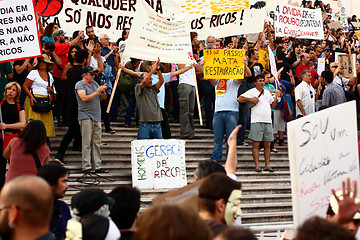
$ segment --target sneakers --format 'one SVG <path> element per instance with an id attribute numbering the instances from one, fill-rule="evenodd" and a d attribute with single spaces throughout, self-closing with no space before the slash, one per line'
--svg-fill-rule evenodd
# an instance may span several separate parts
<path id="1" fill-rule="evenodd" d="M 248 146 L 249 144 L 244 141 L 242 141 L 242 143 L 241 141 L 239 145 L 242 146 Z"/>
<path id="2" fill-rule="evenodd" d="M 107 129 L 106 128 L 105 133 L 115 134 L 116 132 L 116 131 L 110 128 L 111 129 Z"/>
<path id="3" fill-rule="evenodd" d="M 54 161 L 55 162 L 63 166 L 67 165 L 66 164 L 64 160 L 60 158 L 55 158 Z"/>

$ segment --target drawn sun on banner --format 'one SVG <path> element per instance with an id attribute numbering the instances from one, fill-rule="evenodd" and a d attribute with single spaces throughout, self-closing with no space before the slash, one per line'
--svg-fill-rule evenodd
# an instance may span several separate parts
<path id="1" fill-rule="evenodd" d="M 181 4 L 182 12 L 184 13 L 200 15 L 208 15 L 210 11 L 213 14 L 217 14 L 221 12 L 241 11 L 246 9 L 249 8 L 249 1 L 247 0 L 221 0 L 217 2 L 213 1 L 205 0 L 186 0 L 186 4 L 182 5 Z"/>

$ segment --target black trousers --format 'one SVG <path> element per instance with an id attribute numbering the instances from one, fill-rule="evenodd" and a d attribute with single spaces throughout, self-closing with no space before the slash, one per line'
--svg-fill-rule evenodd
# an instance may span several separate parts
<path id="1" fill-rule="evenodd" d="M 78 116 L 77 110 L 73 109 L 75 110 L 70 111 L 69 121 L 69 125 L 68 130 L 64 136 L 61 142 L 60 146 L 56 155 L 55 158 L 63 159 L 64 156 L 70 142 L 74 139 L 73 146 L 73 148 L 81 148 L 82 144 L 82 140 L 81 135 L 80 126 L 77 118 Z"/>

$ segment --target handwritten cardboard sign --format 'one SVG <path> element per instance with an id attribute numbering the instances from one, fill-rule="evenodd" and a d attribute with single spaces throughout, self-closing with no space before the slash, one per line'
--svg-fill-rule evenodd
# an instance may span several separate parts
<path id="1" fill-rule="evenodd" d="M 336 22 L 332 22 L 328 24 L 329 29 L 333 29 L 338 30 L 336 29 L 341 28 L 341 24 L 340 21 L 334 21 Z"/>
<path id="2" fill-rule="evenodd" d="M 132 182 L 134 187 L 138 187 L 140 189 L 149 189 L 156 188 L 154 189 L 167 188 L 177 188 L 185 186 L 187 182 L 185 160 L 185 141 L 181 140 L 169 139 L 171 140 L 136 140 L 131 142 L 131 153 L 132 175 Z"/>
<path id="3" fill-rule="evenodd" d="M 351 22 L 354 27 L 356 28 L 360 28 L 360 22 Z"/>
<path id="4" fill-rule="evenodd" d="M 22 59 L 40 56 L 41 54 L 41 48 L 37 26 L 36 17 L 32 0 L 2 0 L 0 6 L 1 21 L 0 22 L 0 62 L 11 61 L 18 59 Z"/>
<path id="5" fill-rule="evenodd" d="M 318 39 L 324 39 L 323 24 L 321 10 L 319 9 L 310 9 L 306 8 L 296 7 L 289 5 L 277 4 L 275 11 L 275 37 L 293 37 L 297 38 Z"/>
<path id="6" fill-rule="evenodd" d="M 144 0 L 139 0 L 136 6 L 137 8 L 133 21 L 133 27 L 134 31 L 130 31 L 129 37 L 125 48 L 124 55 L 140 59 L 154 61 L 159 57 L 162 62 L 183 64 L 190 63 L 193 57 L 190 36 L 190 29 L 188 24 L 184 21 L 170 21 L 157 14 Z"/>
<path id="7" fill-rule="evenodd" d="M 341 27 L 343 31 L 344 32 L 348 32 L 349 25 L 348 24 L 347 18 L 346 9 L 345 7 L 341 7 L 340 10 L 340 16 L 339 18 Z"/>
<path id="8" fill-rule="evenodd" d="M 205 49 L 204 52 L 204 79 L 239 79 L 244 78 L 244 65 L 245 49 Z"/>
<path id="9" fill-rule="evenodd" d="M 320 111 L 290 122 L 287 125 L 288 129 L 289 153 L 292 191 L 294 225 L 298 226 L 308 218 L 315 215 L 325 217 L 329 202 L 329 198 L 332 194 L 330 189 L 340 190 L 342 182 L 348 177 L 354 180 L 359 180 L 359 162 L 357 138 L 357 128 L 356 105 L 355 100 Z"/>
<path id="10" fill-rule="evenodd" d="M 342 75 L 347 78 L 356 77 L 356 54 L 347 54 L 343 55 L 339 55 L 338 57 L 338 61 L 339 67 L 343 67 L 344 68 L 344 72 Z"/>
<path id="11" fill-rule="evenodd" d="M 278 72 L 276 64 L 275 57 L 272 50 L 271 49 L 269 45 L 268 48 L 270 62 L 271 72 L 273 76 L 274 76 L 276 80 L 279 80 L 278 76 Z"/>

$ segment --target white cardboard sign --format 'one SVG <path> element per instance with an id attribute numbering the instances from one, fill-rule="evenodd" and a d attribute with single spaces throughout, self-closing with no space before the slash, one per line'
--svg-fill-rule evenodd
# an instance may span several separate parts
<path id="1" fill-rule="evenodd" d="M 275 11 L 275 37 L 293 37 L 297 38 L 318 39 L 324 39 L 323 23 L 322 18 L 322 14 L 320 9 L 312 9 L 297 7 L 290 5 L 277 4 Z"/>
<path id="2" fill-rule="evenodd" d="M 190 63 L 193 58 L 190 36 L 190 26 L 184 21 L 170 21 L 157 14 L 144 0 L 138 0 L 136 7 L 137 10 L 133 20 L 132 31 L 130 31 L 129 37 L 125 48 L 124 55 L 140 59 L 154 61 L 159 57 L 162 62 L 183 64 Z"/>
<path id="3" fill-rule="evenodd" d="M 178 188 L 187 185 L 187 181 L 185 161 L 185 141 L 183 140 L 169 139 L 171 140 L 156 139 L 158 140 L 136 140 L 131 142 L 131 153 L 132 175 L 132 182 L 134 187 L 138 187 L 140 189 L 145 189 Z"/>
<path id="4" fill-rule="evenodd" d="M 289 154 L 291 178 L 294 222 L 296 228 L 309 217 L 317 215 L 325 218 L 331 194 L 331 189 L 341 190 L 342 182 L 348 178 L 359 181 L 359 165 L 356 108 L 355 100 L 320 111 L 290 122 L 287 124 L 288 130 Z"/>
<path id="5" fill-rule="evenodd" d="M 36 17 L 32 0 L 1 0 L 0 9 L 1 18 L 0 25 L 0 62 L 12 61 L 15 60 L 36 57 L 41 55 L 41 48 L 37 26 Z"/>

